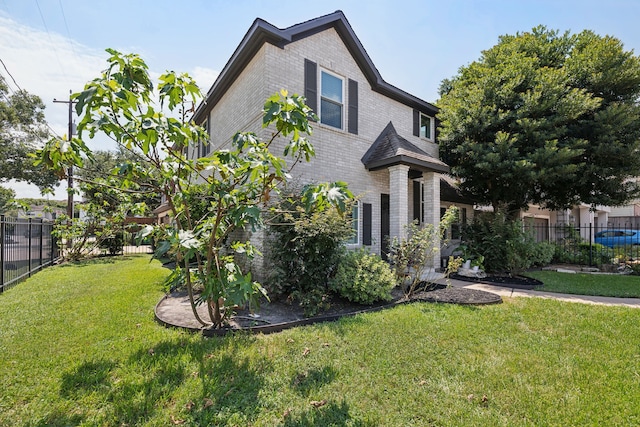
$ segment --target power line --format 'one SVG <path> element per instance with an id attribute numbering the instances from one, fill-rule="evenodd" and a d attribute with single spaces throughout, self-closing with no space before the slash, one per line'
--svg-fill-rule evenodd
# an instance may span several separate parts
<path id="1" fill-rule="evenodd" d="M 11 73 L 9 71 L 6 65 L 2 59 L 0 57 L 0 62 L 1 62 L 6 72 L 12 80 L 16 87 L 20 90 L 21 90 L 15 79 Z"/>
<path id="2" fill-rule="evenodd" d="M 61 12 L 65 26 L 69 42 L 70 47 L 74 54 L 75 55 L 77 56 L 73 43 L 71 43 L 72 38 L 70 33 L 69 28 L 64 10 L 63 3 L 62 5 L 62 0 L 59 0 L 59 4 Z"/>
<path id="3" fill-rule="evenodd" d="M 70 81 L 61 62 L 56 49 L 55 48 L 55 44 L 53 40 L 50 32 L 47 25 L 38 0 L 35 0 L 39 13 L 45 29 L 48 35 L 50 41 L 53 47 L 53 50 L 57 61 L 59 65 L 60 69 L 67 80 L 68 81 Z"/>
<path id="4" fill-rule="evenodd" d="M 16 87 L 20 92 L 25 92 L 17 82 L 9 70 L 4 61 L 0 57 L 0 62 L 5 70 L 7 74 L 11 79 Z M 58 134 L 49 124 L 45 119 L 45 125 L 51 132 L 56 138 L 62 138 Z M 36 137 L 42 144 L 46 143 L 36 134 L 32 132 L 32 136 Z M 8 84 L 7 87 L 15 93 Z M 9 99 L 5 97 L 6 101 L 9 102 Z"/>

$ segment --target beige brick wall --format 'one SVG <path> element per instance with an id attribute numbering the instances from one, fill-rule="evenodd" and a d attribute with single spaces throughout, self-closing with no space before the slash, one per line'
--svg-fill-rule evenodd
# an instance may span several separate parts
<path id="1" fill-rule="evenodd" d="M 380 194 L 389 194 L 389 172 L 385 170 L 368 172 L 360 160 L 387 124 L 392 121 L 399 134 L 436 158 L 438 154 L 438 146 L 412 135 L 413 121 L 412 108 L 374 92 L 360 69 L 335 30 L 331 28 L 282 47 L 264 44 L 240 76 L 212 110 L 209 116 L 213 148 L 226 147 L 237 130 L 253 130 L 263 138 L 269 137 L 271 131 L 261 129 L 261 111 L 266 98 L 281 89 L 286 89 L 291 93 L 304 94 L 304 60 L 308 59 L 317 63 L 319 71 L 325 69 L 345 79 L 344 102 L 344 131 L 319 123 L 313 123 L 314 132 L 311 139 L 316 151 L 316 157 L 309 163 L 299 163 L 293 171 L 293 177 L 303 182 L 345 181 L 362 202 L 372 204 L 372 226 L 374 241 L 371 250 L 376 253 L 380 253 Z M 354 135 L 346 131 L 348 96 L 346 85 L 347 78 L 358 82 L 358 123 L 359 135 Z M 284 141 L 276 146 L 279 154 Z M 407 221 L 411 220 L 411 212 L 407 212 Z M 409 193 L 406 200 L 411 200 Z"/>

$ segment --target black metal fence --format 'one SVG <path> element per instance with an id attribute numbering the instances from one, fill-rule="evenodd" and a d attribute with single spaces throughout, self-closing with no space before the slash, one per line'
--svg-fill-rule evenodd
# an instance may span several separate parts
<path id="1" fill-rule="evenodd" d="M 52 234 L 53 222 L 39 219 L 19 219 L 7 217 L 0 215 L 0 273 L 0 292 L 2 292 L 30 275 L 51 264 L 58 259 L 59 254 L 55 239 Z"/>
<path id="2" fill-rule="evenodd" d="M 634 223 L 611 222 L 605 226 L 590 224 L 581 225 L 525 223 L 525 226 L 532 234 L 537 242 L 549 242 L 555 246 L 554 262 L 599 267 L 618 264 L 624 262 L 640 260 L 640 228 Z"/>
<path id="3" fill-rule="evenodd" d="M 45 267 L 63 258 L 67 250 L 64 240 L 59 242 L 52 233 L 55 222 L 41 219 L 18 219 L 0 215 L 0 269 L 0 293 Z M 88 237 L 88 243 L 82 251 L 84 255 L 89 256 L 108 254 L 152 254 L 153 250 L 151 243 L 139 244 L 135 238 L 135 233 L 141 226 L 129 223 L 118 234 L 118 239 L 110 239 L 116 242 L 97 242 L 95 237 Z"/>

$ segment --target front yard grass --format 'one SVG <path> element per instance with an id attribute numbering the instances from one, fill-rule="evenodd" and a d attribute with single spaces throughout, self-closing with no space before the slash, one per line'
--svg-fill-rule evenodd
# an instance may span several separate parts
<path id="1" fill-rule="evenodd" d="M 552 292 L 572 294 L 617 297 L 640 298 L 640 276 L 603 274 L 571 273 L 566 273 L 551 271 L 534 271 L 525 273 L 527 276 L 543 281 L 544 285 L 540 290 Z"/>
<path id="2" fill-rule="evenodd" d="M 507 299 L 504 304 L 479 307 L 415 303 L 326 324 L 297 328 L 268 336 L 240 334 L 207 340 L 198 334 L 163 328 L 153 321 L 153 307 L 162 295 L 161 282 L 168 272 L 144 256 L 97 260 L 48 268 L 0 296 L 0 426 L 130 425 L 157 426 L 177 425 L 266 426 L 496 426 L 639 425 L 640 349 L 640 309 L 584 305 L 535 298 Z"/>

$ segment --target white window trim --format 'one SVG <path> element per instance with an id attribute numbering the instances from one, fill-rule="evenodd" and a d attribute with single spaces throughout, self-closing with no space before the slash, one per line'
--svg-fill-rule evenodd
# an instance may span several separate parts
<path id="1" fill-rule="evenodd" d="M 425 117 L 429 119 L 430 123 L 430 137 L 428 137 L 420 135 L 420 138 L 427 141 L 434 142 L 435 128 L 434 130 L 435 121 L 433 117 L 429 116 L 428 115 L 421 112 L 420 113 L 419 121 L 420 129 L 421 129 L 422 118 Z"/>
<path id="2" fill-rule="evenodd" d="M 318 99 L 319 103 L 318 114 L 319 118 L 318 123 L 328 128 L 336 130 L 345 131 L 346 127 L 345 125 L 346 121 L 346 91 L 345 93 L 346 85 L 346 78 L 336 73 L 322 67 L 318 67 Z M 342 98 L 341 107 L 341 127 L 336 127 L 322 122 L 322 106 L 321 108 L 323 98 L 322 93 L 322 74 L 323 72 L 336 78 L 340 79 L 341 83 Z M 336 102 L 332 100 L 328 100 L 331 102 Z"/>
<path id="3" fill-rule="evenodd" d="M 356 230 L 355 239 L 355 243 L 349 240 L 346 244 L 347 248 L 356 248 L 361 246 L 361 239 L 362 217 L 362 212 L 361 205 L 360 201 L 356 201 L 353 207 L 357 212 L 357 222 L 355 230 Z"/>
<path id="4" fill-rule="evenodd" d="M 208 156 L 211 152 L 211 136 L 210 121 L 208 118 L 203 124 L 204 127 L 206 131 L 207 137 L 208 140 L 206 145 L 203 141 L 200 142 L 201 146 L 201 155 L 204 157 Z"/>

